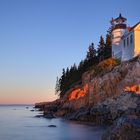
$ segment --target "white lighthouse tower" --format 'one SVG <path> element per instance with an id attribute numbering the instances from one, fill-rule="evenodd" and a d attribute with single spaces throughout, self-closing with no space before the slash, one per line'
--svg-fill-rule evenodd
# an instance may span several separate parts
<path id="1" fill-rule="evenodd" d="M 114 19 L 112 18 L 111 22 L 112 28 L 111 26 L 112 36 L 112 57 L 116 58 L 121 59 L 122 55 L 121 39 L 125 32 L 127 27 L 126 22 L 127 19 L 123 17 L 122 16 L 120 13 L 119 17 L 118 17 Z"/>

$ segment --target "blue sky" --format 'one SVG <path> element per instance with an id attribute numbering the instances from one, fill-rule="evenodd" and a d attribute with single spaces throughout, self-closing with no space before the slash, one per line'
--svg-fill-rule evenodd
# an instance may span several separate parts
<path id="1" fill-rule="evenodd" d="M 85 57 L 87 48 L 92 41 L 97 45 L 99 40 L 100 35 L 105 36 L 106 32 L 110 25 L 109 21 L 113 17 L 117 17 L 120 13 L 128 19 L 128 25 L 132 26 L 133 25 L 140 21 L 140 7 L 139 9 L 140 1 L 138 0 L 70 0 L 0 0 L 0 103 L 32 103 L 40 101 L 48 101 L 57 98 L 54 94 L 55 82 L 57 76 L 61 75 L 62 69 L 73 64 L 75 62 L 77 63 Z"/>

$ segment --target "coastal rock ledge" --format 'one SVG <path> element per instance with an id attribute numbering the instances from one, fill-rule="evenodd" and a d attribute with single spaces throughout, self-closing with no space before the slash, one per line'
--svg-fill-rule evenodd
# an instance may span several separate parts
<path id="1" fill-rule="evenodd" d="M 140 116 L 139 118 L 135 116 L 130 116 L 132 115 L 128 116 L 127 116 L 119 118 L 105 133 L 102 137 L 102 140 L 140 140 Z"/>
<path id="2" fill-rule="evenodd" d="M 95 69 L 100 68 L 100 72 L 98 74 L 94 69 L 87 72 L 83 74 L 82 79 L 82 85 L 76 85 L 67 92 L 63 98 L 56 100 L 52 102 L 39 103 L 35 104 L 35 107 L 40 109 L 44 111 L 44 115 L 47 116 L 58 117 L 62 117 L 66 119 L 89 122 L 92 122 L 96 124 L 103 125 L 109 125 L 109 128 L 102 137 L 102 140 L 140 140 L 140 56 L 139 56 L 131 60 L 117 65 L 113 65 L 114 60 L 109 59 L 102 62 Z M 101 71 L 102 65 L 103 69 Z"/>

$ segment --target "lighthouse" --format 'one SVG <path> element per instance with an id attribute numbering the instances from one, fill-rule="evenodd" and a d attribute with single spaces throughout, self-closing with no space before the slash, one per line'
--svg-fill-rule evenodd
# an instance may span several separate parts
<path id="1" fill-rule="evenodd" d="M 122 52 L 121 41 L 122 37 L 124 34 L 127 28 L 127 27 L 126 23 L 127 19 L 123 17 L 122 16 L 120 13 L 119 17 L 118 17 L 114 19 L 112 17 L 111 23 L 111 27 L 112 43 L 112 57 L 117 58 L 121 60 L 122 58 Z"/>

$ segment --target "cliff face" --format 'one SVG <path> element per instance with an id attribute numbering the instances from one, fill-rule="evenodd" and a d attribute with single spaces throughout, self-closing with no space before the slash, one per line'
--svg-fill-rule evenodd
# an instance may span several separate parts
<path id="1" fill-rule="evenodd" d="M 139 85 L 140 83 L 140 58 L 135 61 L 131 62 L 127 62 L 120 64 L 122 65 L 117 66 L 110 72 L 105 74 L 105 75 L 98 77 L 93 78 L 89 84 L 89 92 L 90 104 L 95 104 L 104 100 L 109 97 L 115 96 L 123 92 L 124 91 L 134 91 L 138 93 L 140 93 Z"/>
<path id="2" fill-rule="evenodd" d="M 137 93 L 138 95 L 140 92 L 140 57 L 138 57 L 130 61 L 122 63 L 121 64 L 116 66 L 112 65 L 112 60 L 107 60 L 104 62 L 98 65 L 106 65 L 104 66 L 104 71 L 100 72 L 101 71 L 99 66 L 97 66 L 98 68 L 94 70 L 94 69 L 83 74 L 82 81 L 82 85 L 76 87 L 67 92 L 65 98 L 66 102 L 62 105 L 62 109 L 70 109 L 75 110 L 85 106 L 89 107 L 97 104 L 104 101 L 105 100 L 110 97 L 115 97 L 125 91 L 133 91 Z M 98 71 L 99 73 L 98 75 L 97 73 L 95 77 L 95 75 Z M 106 62 L 107 61 L 107 63 L 111 63 L 110 64 L 106 64 Z"/>
<path id="3" fill-rule="evenodd" d="M 133 60 L 126 62 L 124 62 L 118 65 L 115 60 L 111 59 L 106 60 L 90 70 L 83 74 L 82 79 L 82 85 L 77 85 L 73 88 L 69 90 L 63 98 L 58 100 L 51 103 L 46 103 L 45 102 L 46 106 L 44 104 L 43 108 L 48 108 L 51 106 L 56 106 L 55 113 L 58 116 L 64 116 L 68 113 L 81 108 L 82 107 L 91 107 L 103 102 L 104 101 L 109 98 L 119 96 L 122 92 L 127 91 L 133 91 L 138 94 L 140 94 L 140 56 L 138 57 L 133 59 Z"/>
<path id="4" fill-rule="evenodd" d="M 110 59 L 106 60 L 90 70 L 83 74 L 82 79 L 82 85 L 77 85 L 73 88 L 68 91 L 67 92 L 63 98 L 55 101 L 51 103 L 46 103 L 43 105 L 44 111 L 45 109 L 45 114 L 52 112 L 57 116 L 66 116 L 72 112 L 73 112 L 81 108 L 90 108 L 98 104 L 103 102 L 109 98 L 114 98 L 118 96 L 125 91 L 132 91 L 138 94 L 140 94 L 140 56 L 138 57 L 133 59 L 133 60 L 126 62 L 124 62 L 118 65 L 114 59 Z"/>

